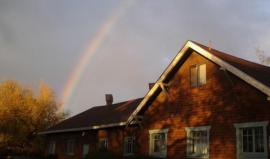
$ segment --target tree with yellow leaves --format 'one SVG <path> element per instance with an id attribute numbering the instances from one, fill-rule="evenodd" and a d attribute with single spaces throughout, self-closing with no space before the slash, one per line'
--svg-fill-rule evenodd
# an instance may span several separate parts
<path id="1" fill-rule="evenodd" d="M 42 131 L 64 119 L 67 114 L 60 111 L 60 104 L 56 100 L 55 96 L 52 90 L 48 86 L 43 83 L 40 84 L 39 89 L 39 93 L 36 95 L 34 94 L 32 89 L 26 88 L 22 86 L 18 83 L 14 81 L 6 81 L 0 84 L 0 154 L 6 153 L 19 154 L 34 154 L 39 153 L 42 149 L 43 140 L 41 136 L 38 135 L 38 132 Z"/>

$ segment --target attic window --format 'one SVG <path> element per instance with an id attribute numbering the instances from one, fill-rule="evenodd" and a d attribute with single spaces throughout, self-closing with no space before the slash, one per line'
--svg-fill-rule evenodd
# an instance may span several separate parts
<path id="1" fill-rule="evenodd" d="M 190 79 L 191 87 L 198 87 L 203 85 L 206 84 L 206 64 L 202 64 L 198 65 L 195 65 L 191 66 L 190 71 Z"/>

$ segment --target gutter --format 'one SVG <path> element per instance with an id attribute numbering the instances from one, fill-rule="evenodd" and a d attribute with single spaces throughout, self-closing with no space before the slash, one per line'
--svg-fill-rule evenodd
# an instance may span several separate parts
<path id="1" fill-rule="evenodd" d="M 120 122 L 118 123 L 107 124 L 101 125 L 97 125 L 88 127 L 76 128 L 69 129 L 55 130 L 47 131 L 39 132 L 38 135 L 43 135 L 56 133 L 71 132 L 83 131 L 90 130 L 95 130 L 105 128 L 116 127 L 121 126 L 125 126 L 126 124 L 126 122 Z"/>

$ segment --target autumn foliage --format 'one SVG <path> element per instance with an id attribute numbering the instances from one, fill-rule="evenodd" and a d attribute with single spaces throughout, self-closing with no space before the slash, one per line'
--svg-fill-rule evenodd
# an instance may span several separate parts
<path id="1" fill-rule="evenodd" d="M 60 104 L 56 100 L 55 96 L 53 92 L 48 86 L 43 83 L 40 84 L 37 96 L 32 89 L 26 88 L 14 81 L 6 81 L 0 84 L 0 154 L 22 154 L 26 155 L 33 154 L 37 154 L 42 151 L 43 143 L 43 138 L 38 133 L 55 124 L 62 120 L 66 116 L 67 115 L 59 110 Z"/>

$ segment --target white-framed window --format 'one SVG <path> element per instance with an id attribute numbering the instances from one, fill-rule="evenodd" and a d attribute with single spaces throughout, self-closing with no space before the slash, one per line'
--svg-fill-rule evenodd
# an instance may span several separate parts
<path id="1" fill-rule="evenodd" d="M 206 84 L 206 64 L 200 64 L 198 65 L 194 65 L 190 67 L 190 79 L 191 87 L 198 87 L 203 85 Z"/>
<path id="2" fill-rule="evenodd" d="M 103 138 L 99 139 L 99 149 L 103 150 L 107 150 L 108 148 L 108 139 L 106 138 Z"/>
<path id="3" fill-rule="evenodd" d="M 149 140 L 150 138 L 149 145 L 149 155 L 155 157 L 166 158 L 167 154 L 167 139 L 168 129 L 157 129 L 155 130 L 149 130 Z"/>
<path id="4" fill-rule="evenodd" d="M 70 155 L 74 155 L 75 141 L 74 139 L 69 139 L 68 141 L 67 139 L 66 148 L 66 154 Z"/>
<path id="5" fill-rule="evenodd" d="M 56 144 L 56 142 L 54 141 L 50 141 L 48 147 L 48 154 L 55 154 Z"/>
<path id="6" fill-rule="evenodd" d="M 130 155 L 134 155 L 135 143 L 135 137 L 133 136 L 128 136 L 124 138 L 124 155 L 126 156 Z"/>
<path id="7" fill-rule="evenodd" d="M 203 158 L 209 158 L 209 142 L 210 130 L 211 126 L 201 126 L 199 127 L 187 127 L 185 128 L 187 135 L 187 157 L 190 158 L 198 158 L 196 157 Z"/>
<path id="8" fill-rule="evenodd" d="M 237 158 L 240 159 L 247 159 L 245 158 L 252 159 L 256 159 L 260 158 L 261 159 L 267 159 L 268 157 L 267 142 L 267 129 L 268 121 L 264 121 L 262 122 L 258 122 L 240 123 L 233 124 L 236 129 L 236 133 L 237 151 Z"/>

